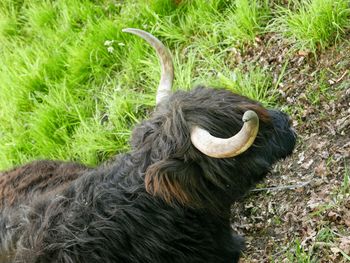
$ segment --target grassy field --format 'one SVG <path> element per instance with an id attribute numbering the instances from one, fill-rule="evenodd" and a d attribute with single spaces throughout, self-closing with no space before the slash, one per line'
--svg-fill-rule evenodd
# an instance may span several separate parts
<path id="1" fill-rule="evenodd" d="M 131 1 L 103 0 L 99 1 L 77 0 L 46 1 L 32 0 L 1 0 L 0 7 L 0 170 L 35 159 L 44 158 L 72 160 L 94 165 L 128 149 L 128 141 L 133 125 L 148 115 L 155 103 L 155 93 L 160 73 L 157 58 L 152 49 L 143 40 L 121 32 L 122 28 L 135 27 L 150 31 L 168 46 L 175 60 L 175 89 L 189 89 L 197 83 L 226 88 L 260 101 L 268 106 L 284 107 L 302 126 L 304 109 L 285 106 L 287 98 L 283 96 L 283 81 L 295 55 L 310 57 L 315 64 L 328 49 L 349 43 L 350 9 L 348 0 L 269 1 L 265 0 L 194 0 L 182 1 L 165 0 Z M 274 46 L 266 39 L 274 39 L 283 45 L 287 51 L 279 63 L 278 71 L 267 65 L 258 64 L 259 56 L 246 60 L 252 50 L 256 51 L 262 46 Z M 304 251 L 300 241 L 291 239 L 290 249 L 278 257 L 294 262 L 317 262 L 318 258 Z M 309 100 L 316 104 L 325 97 L 330 83 L 322 81 L 323 71 L 317 71 L 314 79 L 318 89 L 305 90 Z M 349 255 L 342 250 L 342 260 L 349 260 Z M 349 176 L 348 171 L 340 180 L 346 181 Z M 348 74 L 336 83 L 341 83 L 349 74 Z M 349 86 L 342 86 L 343 91 Z"/>

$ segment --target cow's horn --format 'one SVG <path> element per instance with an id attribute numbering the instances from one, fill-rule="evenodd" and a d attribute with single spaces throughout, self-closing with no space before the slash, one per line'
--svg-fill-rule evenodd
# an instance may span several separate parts
<path id="1" fill-rule="evenodd" d="M 242 119 L 244 124 L 240 131 L 235 135 L 231 137 L 226 139 L 214 137 L 207 131 L 197 126 L 193 126 L 191 133 L 191 140 L 193 145 L 200 151 L 204 154 L 211 157 L 218 158 L 227 158 L 236 156 L 242 153 L 248 149 L 253 143 L 257 135 L 259 127 L 259 119 L 256 113 L 251 110 L 247 110 L 244 114 Z"/>
<path id="2" fill-rule="evenodd" d="M 148 42 L 156 51 L 159 58 L 162 70 L 161 77 L 158 88 L 156 98 L 156 103 L 157 105 L 171 94 L 171 90 L 174 77 L 174 71 L 173 64 L 171 56 L 169 52 L 162 42 L 151 34 L 142 30 L 133 28 L 126 28 L 121 31 L 124 32 L 130 33 L 138 36 L 142 38 Z"/>

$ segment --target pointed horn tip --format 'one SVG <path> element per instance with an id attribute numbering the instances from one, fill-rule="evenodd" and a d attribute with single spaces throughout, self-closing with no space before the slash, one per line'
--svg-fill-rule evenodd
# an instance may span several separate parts
<path id="1" fill-rule="evenodd" d="M 250 110 L 249 110 L 245 112 L 242 118 L 243 123 L 244 122 L 253 121 L 257 121 L 259 120 L 258 116 L 254 111 Z"/>
<path id="2" fill-rule="evenodd" d="M 135 28 L 125 28 L 121 30 L 123 33 L 129 33 L 135 30 Z"/>

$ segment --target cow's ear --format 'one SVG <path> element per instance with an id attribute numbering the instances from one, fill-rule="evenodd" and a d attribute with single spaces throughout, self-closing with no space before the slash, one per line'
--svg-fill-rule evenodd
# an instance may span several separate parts
<path id="1" fill-rule="evenodd" d="M 200 167 L 194 162 L 185 162 L 181 160 L 172 159 L 168 160 L 162 160 L 152 165 L 147 169 L 145 179 L 145 186 L 148 193 L 161 198 L 168 203 L 172 204 L 176 202 L 186 206 L 195 207 L 201 206 L 200 202 L 202 193 L 201 194 L 201 189 L 205 189 L 203 179 L 201 178 L 202 172 Z"/>

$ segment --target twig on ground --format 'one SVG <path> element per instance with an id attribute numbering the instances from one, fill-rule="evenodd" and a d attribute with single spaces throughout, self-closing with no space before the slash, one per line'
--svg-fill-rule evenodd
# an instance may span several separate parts
<path id="1" fill-rule="evenodd" d="M 280 190 L 291 189 L 300 188 L 305 186 L 309 184 L 310 182 L 311 181 L 306 181 L 308 182 L 305 182 L 298 184 L 282 186 L 271 187 L 263 188 L 252 189 L 251 192 L 266 191 L 276 191 Z"/>
<path id="2" fill-rule="evenodd" d="M 348 71 L 349 70 L 345 70 L 345 72 L 337 79 L 332 78 L 332 79 L 329 80 L 329 83 L 332 84 L 338 83 L 347 75 Z"/>
<path id="3" fill-rule="evenodd" d="M 336 80 L 336 83 L 340 82 L 346 75 L 348 72 L 348 70 L 346 70 L 341 76 L 341 77 Z"/>

